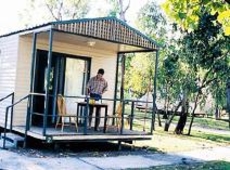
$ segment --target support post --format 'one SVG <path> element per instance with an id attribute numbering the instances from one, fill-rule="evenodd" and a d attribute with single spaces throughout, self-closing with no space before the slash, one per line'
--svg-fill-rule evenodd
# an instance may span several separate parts
<path id="1" fill-rule="evenodd" d="M 31 62 L 30 78 L 30 92 L 34 92 L 35 75 L 36 59 L 36 47 L 37 37 L 37 33 L 33 33 L 33 45 L 32 49 Z"/>
<path id="2" fill-rule="evenodd" d="M 89 115 L 89 99 L 87 95 L 86 100 L 86 108 L 84 110 L 84 134 L 87 134 L 87 127 Z"/>
<path id="3" fill-rule="evenodd" d="M 37 58 L 36 49 L 37 37 L 37 33 L 33 33 L 33 45 L 32 49 L 31 62 L 30 79 L 30 93 L 34 93 L 35 81 L 35 77 L 36 61 L 37 61 L 36 56 Z M 32 114 L 33 110 L 34 95 L 32 95 L 28 98 L 29 100 L 29 104 L 30 108 L 26 110 L 31 113 L 29 114 Z"/>
<path id="4" fill-rule="evenodd" d="M 121 62 L 122 60 L 121 67 L 121 77 L 122 75 L 121 80 L 121 84 L 120 93 L 120 97 L 123 102 L 124 98 L 124 82 L 125 68 L 125 64 L 126 58 L 124 54 L 121 54 Z"/>
<path id="5" fill-rule="evenodd" d="M 12 131 L 13 121 L 13 115 L 14 107 L 12 107 L 11 110 L 11 117 L 10 122 L 11 120 L 10 125 L 10 133 Z M 11 104 L 14 104 L 14 91 L 12 94 Z"/>
<path id="6" fill-rule="evenodd" d="M 117 90 L 118 86 L 118 75 L 119 63 L 119 59 L 120 57 L 119 56 L 121 55 L 117 54 L 116 69 L 115 85 L 115 87 L 114 99 L 113 104 L 113 114 L 115 115 L 116 108 L 117 98 L 117 92 L 118 88 Z M 114 118 L 112 121 L 112 125 L 116 124 L 115 123 Z"/>
<path id="7" fill-rule="evenodd" d="M 153 131 L 154 129 L 155 131 L 155 115 L 157 110 L 156 109 L 156 96 L 157 90 L 156 86 L 157 82 L 157 72 L 158 66 L 157 68 L 158 64 L 159 53 L 157 49 L 156 53 L 155 66 L 154 81 L 154 91 L 152 95 L 153 95 L 153 105 L 152 118 L 151 133 L 152 135 Z"/>
<path id="8" fill-rule="evenodd" d="M 49 34 L 49 49 L 47 61 L 47 68 L 46 81 L 45 98 L 45 112 L 43 118 L 43 133 L 44 137 L 46 135 L 47 121 L 48 117 L 49 101 L 49 95 L 50 79 L 51 64 L 52 60 L 52 52 L 53 36 L 53 31 L 54 30 L 50 29 Z"/>

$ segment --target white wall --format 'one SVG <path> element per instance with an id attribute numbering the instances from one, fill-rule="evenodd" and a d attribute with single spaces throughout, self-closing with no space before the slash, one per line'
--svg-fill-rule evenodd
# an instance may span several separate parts
<path id="1" fill-rule="evenodd" d="M 18 53 L 18 35 L 12 35 L 12 36 L 0 38 L 0 51 L 1 49 L 0 58 L 0 98 L 4 97 L 9 94 L 15 91 L 16 70 L 17 59 Z M 0 126 L 3 126 L 4 124 L 5 119 L 4 118 L 6 105 L 7 106 L 11 104 L 11 99 L 9 99 L 2 102 L 0 104 L 0 118 L 1 116 L 0 122 Z"/>
<path id="2" fill-rule="evenodd" d="M 115 78 L 116 64 L 116 59 L 117 55 L 115 52 L 111 52 L 100 50 L 95 49 L 92 47 L 88 47 L 78 46 L 74 44 L 68 44 L 60 42 L 53 42 L 53 51 L 56 52 L 69 54 L 73 55 L 84 56 L 92 58 L 91 65 L 91 76 L 96 75 L 98 68 L 104 68 L 105 72 L 104 77 L 108 82 L 109 85 L 108 92 L 105 93 L 103 97 L 110 98 L 114 97 Z M 16 86 L 15 90 L 16 96 L 16 100 L 28 94 L 29 93 L 30 83 L 31 56 L 32 54 L 32 38 L 26 37 L 20 37 L 18 61 L 17 67 Z M 15 108 L 14 125 L 25 125 L 26 107 L 26 103 L 22 103 Z M 40 39 L 38 35 L 37 44 L 37 49 L 46 50 L 48 51 L 48 40 Z M 112 111 L 112 104 L 110 102 L 109 111 Z"/>

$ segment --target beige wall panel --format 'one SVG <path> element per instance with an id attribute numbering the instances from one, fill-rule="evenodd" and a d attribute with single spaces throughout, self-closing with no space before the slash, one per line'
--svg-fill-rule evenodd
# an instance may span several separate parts
<path id="1" fill-rule="evenodd" d="M 107 51 L 98 50 L 93 47 L 88 47 L 78 46 L 73 44 L 69 44 L 58 42 L 53 42 L 53 51 L 61 53 L 64 53 L 79 56 L 84 56 L 92 58 L 91 67 L 91 76 L 96 75 L 98 68 L 104 68 L 105 72 L 104 78 L 107 80 L 109 85 L 108 92 L 105 93 L 103 97 L 110 98 L 112 99 L 114 96 L 115 79 L 116 61 L 116 53 Z M 21 37 L 19 47 L 20 48 L 19 52 L 17 68 L 16 89 L 16 100 L 21 98 L 21 97 L 25 96 L 29 93 L 30 83 L 31 56 L 32 52 L 32 38 Z M 24 125 L 26 117 L 26 101 L 16 107 L 14 121 L 14 125 Z M 37 45 L 37 49 L 46 50 L 48 51 L 48 40 L 40 39 L 38 35 Z M 113 107 L 110 101 L 109 111 L 111 112 Z"/>
<path id="2" fill-rule="evenodd" d="M 0 98 L 4 97 L 9 94 L 15 91 L 16 70 L 17 59 L 18 51 L 18 36 L 16 35 L 11 35 L 13 36 L 3 37 L 0 40 L 0 52 L 1 50 L 0 57 Z M 4 126 L 5 117 L 5 113 L 6 107 L 10 105 L 11 103 L 11 98 L 8 99 L 0 103 L 0 118 L 1 116 L 0 122 L 0 126 Z M 11 120 L 9 119 L 8 119 L 9 121 Z"/>

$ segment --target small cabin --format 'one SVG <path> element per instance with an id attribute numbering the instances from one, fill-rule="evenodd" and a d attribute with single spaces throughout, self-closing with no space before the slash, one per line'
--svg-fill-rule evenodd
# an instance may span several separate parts
<path id="1" fill-rule="evenodd" d="M 112 140 L 123 141 L 152 139 L 154 111 L 149 115 L 149 131 L 137 130 L 134 129 L 135 116 L 133 110 L 135 103 L 136 102 L 119 96 L 123 89 L 119 86 L 123 79 L 120 69 L 122 64 L 120 59 L 128 53 L 148 52 L 154 53 L 157 61 L 158 55 L 158 47 L 155 41 L 118 19 L 111 17 L 105 18 L 96 18 L 51 22 L 0 36 L 0 126 L 3 132 L 8 132 L 8 131 L 22 135 L 31 137 L 48 142 L 67 141 L 108 141 Z M 86 106 L 78 110 L 79 104 L 85 102 L 86 94 L 86 85 L 89 78 L 96 75 L 99 68 L 103 68 L 105 71 L 104 77 L 107 81 L 109 85 L 108 90 L 103 96 L 102 103 L 106 104 L 106 108 L 102 108 L 101 125 L 102 129 L 106 126 L 109 128 L 100 132 L 95 132 L 87 129 L 88 107 L 89 103 L 86 102 Z M 57 104 L 57 97 L 60 93 L 63 97 L 64 95 L 67 113 L 71 113 L 71 119 L 77 118 L 78 131 L 71 127 L 65 127 L 61 131 L 59 127 L 55 128 L 58 115 Z M 118 102 L 123 102 L 123 108 L 119 130 L 111 128 L 115 123 L 115 118 L 108 120 L 110 115 L 115 115 L 116 109 Z M 125 109 L 127 108 L 126 103 L 130 105 L 130 113 L 126 113 Z M 129 125 L 125 125 L 126 119 L 126 115 L 129 119 Z M 154 84 L 156 87 L 156 74 Z"/>

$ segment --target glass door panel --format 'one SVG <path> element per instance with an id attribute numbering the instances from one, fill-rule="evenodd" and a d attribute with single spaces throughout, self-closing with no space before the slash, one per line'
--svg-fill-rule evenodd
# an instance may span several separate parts
<path id="1" fill-rule="evenodd" d="M 65 76 L 64 91 L 64 95 L 67 96 L 81 96 L 86 94 L 86 85 L 88 78 L 88 62 L 87 60 L 72 58 L 66 58 Z M 76 101 L 81 99 L 71 98 L 66 98 L 67 112 L 76 114 Z"/>

